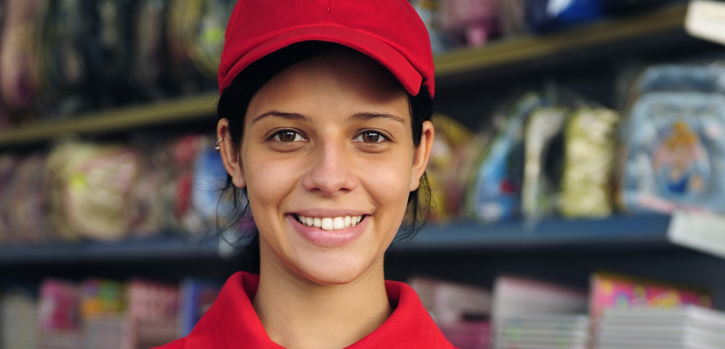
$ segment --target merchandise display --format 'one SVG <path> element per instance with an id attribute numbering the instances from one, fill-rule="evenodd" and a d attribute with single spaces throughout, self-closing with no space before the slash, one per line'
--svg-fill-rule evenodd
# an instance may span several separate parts
<path id="1" fill-rule="evenodd" d="M 0 345 L 6 349 L 19 349 L 38 348 L 38 306 L 36 300 L 25 292 L 20 290 L 12 290 L 0 297 Z"/>
<path id="2" fill-rule="evenodd" d="M 559 205 L 559 180 L 562 174 L 563 166 L 561 159 L 564 137 L 564 128 L 569 113 L 567 108 L 558 106 L 538 108 L 532 111 L 527 124 L 525 134 L 525 153 L 524 178 L 522 186 L 522 210 L 524 215 L 528 217 L 535 217 L 553 214 Z"/>
<path id="3" fill-rule="evenodd" d="M 665 31 L 677 11 L 641 15 L 653 23 L 630 21 L 635 15 L 679 0 L 409 0 L 429 32 L 436 69 L 436 113 L 433 118 L 435 136 L 426 173 L 432 192 L 429 223 L 405 247 L 385 253 L 403 260 L 384 275 L 409 282 L 446 339 L 461 349 L 656 349 L 725 349 L 725 314 L 719 300 L 725 284 L 713 277 L 723 261 L 674 246 L 666 232 L 673 211 L 725 215 L 725 62 L 719 48 L 676 54 L 688 39 Z M 0 0 L 0 131 L 7 136 L 0 150 L 0 249 L 13 252 L 0 257 L 0 349 L 146 349 L 188 335 L 219 294 L 222 283 L 203 267 L 233 264 L 253 219 L 237 215 L 246 202 L 232 202 L 241 192 L 222 192 L 228 177 L 211 133 L 216 100 L 218 68 L 228 19 L 236 0 Z M 642 68 L 639 59 L 678 60 L 705 52 L 707 63 L 658 64 Z M 694 283 L 703 282 L 703 287 L 600 272 L 600 267 Z M 591 32 L 621 24 L 625 35 Z M 132 121 L 157 112 L 150 123 Z M 130 277 L 136 272 L 165 282 Z M 577 26 L 592 21 L 601 21 L 579 32 Z"/>
<path id="4" fill-rule="evenodd" d="M 491 294 L 488 290 L 481 288 L 434 279 L 421 277 L 413 277 L 407 281 L 419 296 L 424 306 L 436 323 L 445 337 L 459 349 L 489 349 L 489 343 Z"/>
<path id="5" fill-rule="evenodd" d="M 179 285 L 172 285 L 136 279 L 125 283 L 111 280 L 90 279 L 80 283 L 50 279 L 46 279 L 40 286 L 40 296 L 37 300 L 24 292 L 11 290 L 1 297 L 0 347 L 10 349 L 35 349 L 50 348 L 89 349 L 134 349 L 151 348 L 170 341 L 187 332 L 215 299 L 221 287 L 211 283 L 198 280 L 193 281 L 197 288 L 189 298 L 181 299 L 179 294 L 189 291 L 191 278 Z M 188 309 L 193 309 L 193 313 L 187 313 Z"/>
<path id="6" fill-rule="evenodd" d="M 627 208 L 636 211 L 657 211 L 670 213 L 677 209 L 702 210 L 725 214 L 725 132 L 725 97 L 718 94 L 706 94 L 691 92 L 652 92 L 642 95 L 632 108 L 626 130 L 625 166 L 622 183 L 622 198 Z"/>
<path id="7" fill-rule="evenodd" d="M 725 340 L 723 333 L 725 329 L 725 313 L 691 305 L 673 309 L 612 309 L 604 312 L 596 345 L 600 349 L 628 348 L 649 347 L 681 349 L 692 348 L 714 349 L 723 347 Z"/>
<path id="8" fill-rule="evenodd" d="M 614 204 L 614 174 L 617 139 L 617 131 L 620 119 L 619 114 L 611 110 L 603 108 L 596 109 L 582 108 L 573 113 L 567 123 L 565 134 L 565 150 L 563 172 L 561 179 L 561 202 L 560 209 L 562 214 L 567 217 L 606 217 L 612 213 Z"/>
<path id="9" fill-rule="evenodd" d="M 426 171 L 433 195 L 432 201 L 434 216 L 433 221 L 444 221 L 457 218 L 466 188 L 468 178 L 467 171 L 460 171 L 471 166 L 471 153 L 476 153 L 480 150 L 471 147 L 477 145 L 471 132 L 454 119 L 439 114 L 434 116 L 433 120 L 436 131 L 436 135 L 432 149 L 428 167 Z"/>
<path id="10" fill-rule="evenodd" d="M 587 349 L 589 342 L 589 324 L 588 317 L 583 315 L 521 315 L 523 316 L 506 318 L 497 324 L 494 349 L 545 348 L 578 349 Z"/>
<path id="11" fill-rule="evenodd" d="M 496 137 L 486 147 L 470 182 L 466 206 L 466 215 L 478 221 L 487 222 L 506 221 L 522 217 L 532 219 L 560 214 L 569 218 L 610 216 L 614 208 L 614 178 L 617 138 L 620 116 L 613 110 L 597 106 L 576 96 L 572 102 L 548 90 L 546 94 L 530 92 L 522 97 L 511 107 L 503 124 L 497 131 Z"/>
<path id="12" fill-rule="evenodd" d="M 474 176 L 469 185 L 469 190 L 466 205 L 466 210 L 473 218 L 486 222 L 493 222 L 501 220 L 510 220 L 520 215 L 520 192 L 523 179 L 523 143 L 525 125 L 528 115 L 537 108 L 550 105 L 549 101 L 539 94 L 531 92 L 521 97 L 510 109 L 504 123 L 485 151 L 480 164 L 476 167 Z"/>
<path id="13" fill-rule="evenodd" d="M 141 151 L 141 146 L 118 145 L 71 141 L 59 144 L 47 154 L 35 153 L 25 156 L 4 154 L 0 158 L 0 198 L 0 243 L 35 243 L 60 240 L 73 241 L 81 239 L 100 240 L 117 240 L 129 237 L 140 238 L 165 232 L 186 233 L 197 236 L 203 236 L 217 228 L 235 229 L 231 198 L 220 196 L 226 180 L 226 173 L 218 153 L 214 151 L 212 138 L 199 135 L 187 135 L 158 145 L 157 150 L 149 153 Z"/>
<path id="14" fill-rule="evenodd" d="M 590 287 L 590 299 L 589 310 L 593 324 L 597 325 L 604 309 L 647 308 L 657 308 L 661 309 L 678 307 L 686 305 L 695 305 L 710 308 L 714 306 L 712 292 L 706 289 L 690 286 L 675 285 L 660 281 L 655 281 L 609 273 L 596 273 L 591 276 Z"/>

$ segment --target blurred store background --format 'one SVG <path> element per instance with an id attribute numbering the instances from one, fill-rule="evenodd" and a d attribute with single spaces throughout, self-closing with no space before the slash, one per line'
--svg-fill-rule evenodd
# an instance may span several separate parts
<path id="1" fill-rule="evenodd" d="M 557 348 L 725 348 L 725 167 L 725 46 L 725 9 L 725 2 L 649 0 L 412 0 L 429 30 L 436 62 L 438 135 L 428 173 L 434 190 L 434 212 L 430 223 L 415 239 L 395 244 L 387 254 L 387 278 L 410 282 L 446 336 L 460 348 L 540 349 Z M 223 220 L 235 208 L 219 192 L 226 175 L 214 147 L 217 67 L 233 0 L 0 0 L 0 348 L 147 348 L 187 334 L 234 270 L 246 224 Z"/>

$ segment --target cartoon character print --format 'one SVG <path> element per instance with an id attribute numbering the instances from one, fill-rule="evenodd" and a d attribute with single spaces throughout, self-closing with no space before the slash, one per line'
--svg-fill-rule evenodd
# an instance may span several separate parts
<path id="1" fill-rule="evenodd" d="M 710 167 L 707 152 L 701 142 L 699 135 L 684 121 L 680 120 L 672 123 L 668 134 L 655 149 L 653 160 L 653 165 L 657 178 L 660 194 L 665 197 L 679 197 L 697 195 L 707 190 L 707 184 L 710 173 Z"/>

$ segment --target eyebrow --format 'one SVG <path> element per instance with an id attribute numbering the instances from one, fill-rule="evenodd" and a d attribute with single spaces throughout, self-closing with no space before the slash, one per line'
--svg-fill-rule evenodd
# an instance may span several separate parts
<path id="1" fill-rule="evenodd" d="M 364 121 L 373 119 L 378 118 L 382 118 L 391 119 L 405 124 L 405 120 L 402 118 L 393 114 L 382 112 L 383 113 L 367 112 L 357 113 L 351 116 L 348 120 L 351 121 Z"/>
<path id="2" fill-rule="evenodd" d="M 253 124 L 262 119 L 273 116 L 290 120 L 299 120 L 304 121 L 311 122 L 310 118 L 304 115 L 297 113 L 282 112 L 273 110 L 262 114 L 258 116 L 253 119 L 252 124 Z"/>
<path id="3" fill-rule="evenodd" d="M 348 121 L 365 121 L 377 118 L 385 118 L 400 122 L 404 124 L 405 120 L 402 118 L 393 114 L 382 112 L 360 112 L 362 113 L 357 113 L 348 118 Z M 274 110 L 261 114 L 253 119 L 252 124 L 253 124 L 267 117 L 277 117 L 292 120 L 297 120 L 311 122 L 311 118 L 302 114 L 297 113 L 283 112 Z"/>

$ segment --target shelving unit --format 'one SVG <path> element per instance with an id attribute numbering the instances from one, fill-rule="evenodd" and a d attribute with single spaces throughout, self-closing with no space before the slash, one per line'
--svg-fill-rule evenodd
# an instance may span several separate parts
<path id="1" fill-rule="evenodd" d="M 667 239 L 668 215 L 643 216 L 616 216 L 600 220 L 578 220 L 548 219 L 537 222 L 511 222 L 488 225 L 460 222 L 429 226 L 411 241 L 395 244 L 388 255 L 405 260 L 390 274 L 393 278 L 406 276 L 410 271 L 482 285 L 488 284 L 501 271 L 525 274 L 529 272 L 572 284 L 585 283 L 588 273 L 603 267 L 654 277 L 666 278 L 673 273 L 675 281 L 709 283 L 717 290 L 719 299 L 725 299 L 725 272 L 725 261 L 672 245 Z M 639 55 L 655 46 L 663 56 L 715 50 L 715 46 L 687 36 L 683 29 L 686 8 L 679 4 L 650 13 L 578 26 L 567 31 L 538 36 L 530 35 L 491 43 L 481 48 L 462 49 L 436 56 L 437 101 L 444 111 L 454 117 L 469 120 L 468 125 L 474 125 L 491 110 L 486 107 L 501 100 L 507 92 L 506 87 L 522 83 L 524 75 L 535 72 L 526 82 L 540 83 L 555 65 L 557 77 L 566 76 L 577 89 L 585 79 L 591 91 L 614 90 L 613 67 L 616 61 Z M 168 234 L 146 240 L 127 240 L 116 242 L 51 243 L 34 246 L 0 245 L 0 273 L 28 268 L 40 269 L 54 266 L 102 263 L 114 263 L 118 266 L 144 263 L 172 265 L 179 260 L 223 260 L 219 240 L 197 241 Z M 209 94 L 80 115 L 60 121 L 39 122 L 0 132 L 0 150 L 41 144 L 69 134 L 94 136 L 146 127 L 193 121 L 214 120 L 218 93 Z M 692 46 L 699 50 L 686 50 Z"/>
<path id="2" fill-rule="evenodd" d="M 613 19 L 573 28 L 567 31 L 546 35 L 528 35 L 491 43 L 481 48 L 463 49 L 440 55 L 434 58 L 437 78 L 444 78 L 484 70 L 489 70 L 526 61 L 531 61 L 564 54 L 573 51 L 579 51 L 618 42 L 640 38 L 658 34 L 663 34 L 682 31 L 686 13 L 686 7 L 683 3 L 654 12 L 629 18 Z"/>
<path id="3" fill-rule="evenodd" d="M 530 35 L 493 42 L 481 48 L 460 49 L 433 57 L 436 67 L 436 78 L 449 86 L 459 79 L 469 79 L 489 71 L 497 70 L 524 62 L 534 62 L 569 55 L 572 51 L 592 50 L 614 44 L 649 37 L 653 35 L 666 35 L 674 33 L 682 33 L 686 9 L 684 5 L 676 5 L 655 12 L 627 18 L 602 21 L 573 28 L 567 31 L 545 35 Z M 85 135 L 106 133 L 168 123 L 212 118 L 215 113 L 217 92 L 202 95 L 157 102 L 147 105 L 133 106 L 78 115 L 59 121 L 48 121 L 25 125 L 0 132 L 0 148 L 44 142 L 64 135 L 73 134 Z"/>
<path id="4" fill-rule="evenodd" d="M 582 219 L 576 220 L 548 219 L 537 222 L 507 222 L 485 225 L 468 223 L 431 224 L 423 229 L 412 239 L 393 244 L 392 253 L 415 253 L 463 251 L 520 253 L 528 251 L 545 249 L 563 251 L 577 249 L 612 251 L 637 249 L 648 250 L 675 249 L 667 240 L 668 215 L 647 215 L 643 216 L 618 216 L 602 219 Z M 53 263 L 95 261 L 125 261 L 167 259 L 223 259 L 231 257 L 223 247 L 225 243 L 216 238 L 202 239 L 185 238 L 178 235 L 168 234 L 163 236 L 146 239 L 129 239 L 111 242 L 87 241 L 72 243 L 49 243 L 37 245 L 0 245 L 0 265 L 27 263 Z"/>

